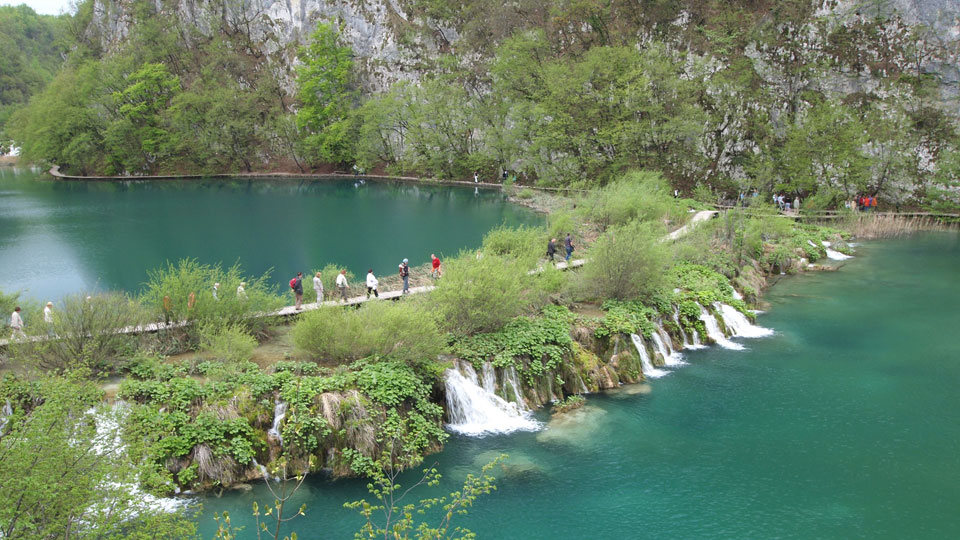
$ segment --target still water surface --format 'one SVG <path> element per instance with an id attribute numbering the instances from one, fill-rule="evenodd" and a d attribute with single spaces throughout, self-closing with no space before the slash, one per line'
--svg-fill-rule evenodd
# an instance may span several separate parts
<path id="1" fill-rule="evenodd" d="M 452 491 L 463 478 L 503 451 L 511 457 L 498 476 L 499 488 L 456 521 L 486 539 L 763 538 L 814 539 L 960 539 L 960 347 L 956 338 L 960 322 L 960 237 L 955 234 L 929 234 L 908 239 L 865 244 L 840 271 L 785 278 L 767 294 L 770 307 L 758 323 L 777 330 L 775 337 L 745 342 L 746 352 L 713 348 L 685 353 L 689 364 L 651 383 L 646 394 L 639 385 L 588 398 L 588 405 L 563 422 L 551 422 L 545 431 L 478 438 L 454 436 L 443 452 L 430 458 L 447 476 L 438 492 L 421 491 L 422 496 Z M 362 521 L 341 504 L 367 496 L 362 480 L 330 482 L 314 477 L 297 494 L 291 508 L 307 503 L 309 512 L 292 523 L 302 538 L 349 539 Z M 212 513 L 229 509 L 234 524 L 247 524 L 252 501 L 273 502 L 261 485 L 251 492 L 204 498 L 205 513 L 199 517 L 204 538 L 213 537 Z"/>
<path id="2" fill-rule="evenodd" d="M 402 258 L 409 258 L 412 265 L 428 262 L 431 252 L 443 257 L 455 255 L 460 249 L 478 246 L 485 232 L 502 223 L 513 225 L 538 223 L 541 219 L 531 212 L 507 202 L 500 191 L 374 182 L 359 184 L 352 180 L 235 180 L 231 181 L 75 182 L 37 181 L 38 173 L 20 169 L 0 168 L 0 291 L 20 291 L 37 300 L 58 299 L 68 294 L 107 289 L 138 291 L 150 270 L 189 256 L 208 264 L 240 262 L 248 273 L 258 275 L 272 268 L 275 283 L 285 283 L 298 271 L 308 272 L 329 263 L 343 264 L 360 277 L 371 267 L 380 275 L 393 274 Z"/>

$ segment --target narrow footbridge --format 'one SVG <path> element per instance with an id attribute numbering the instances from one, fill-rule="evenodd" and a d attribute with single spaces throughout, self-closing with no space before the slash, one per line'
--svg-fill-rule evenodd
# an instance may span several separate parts
<path id="1" fill-rule="evenodd" d="M 366 294 L 350 297 L 345 300 L 326 300 L 320 303 L 304 303 L 299 310 L 294 306 L 287 306 L 275 311 L 256 314 L 252 317 L 272 318 L 277 317 L 287 317 L 325 307 L 348 306 L 357 306 L 366 302 L 381 300 L 395 300 L 405 295 L 399 290 L 381 292 L 379 297 L 367 296 Z M 190 324 L 187 320 L 167 323 L 160 322 L 124 328 L 117 333 L 130 334 L 150 333 L 170 329 L 183 327 Z M 686 234 L 700 223 L 716 216 L 720 212 L 714 211 L 700 211 L 695 214 L 687 224 L 664 237 L 663 241 L 673 241 Z M 573 259 L 568 262 L 562 261 L 554 264 L 555 268 L 563 271 L 584 266 L 589 261 L 586 259 Z M 14 340 L 10 339 L 0 339 L 0 348 L 6 347 L 11 341 L 26 342 L 34 342 L 46 340 L 49 336 L 30 336 Z M 410 287 L 408 295 L 429 293 L 436 288 L 432 285 Z M 544 271 L 542 266 L 529 272 L 534 274 Z M 337 292 L 330 291 L 334 296 Z"/>

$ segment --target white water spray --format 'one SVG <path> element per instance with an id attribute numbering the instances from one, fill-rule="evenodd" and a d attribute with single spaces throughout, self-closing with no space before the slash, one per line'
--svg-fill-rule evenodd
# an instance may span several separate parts
<path id="1" fill-rule="evenodd" d="M 283 440 L 279 430 L 282 422 L 285 417 L 288 408 L 288 404 L 278 399 L 275 403 L 274 414 L 274 420 L 271 428 L 267 432 L 268 436 L 274 437 L 282 446 Z"/>
<path id="2" fill-rule="evenodd" d="M 715 303 L 714 307 L 720 312 L 726 326 L 731 331 L 733 336 L 747 338 L 756 338 L 767 337 L 774 334 L 773 330 L 752 324 L 747 317 L 733 307 L 726 304 L 719 303 Z"/>
<path id="3" fill-rule="evenodd" d="M 496 385 L 496 375 L 492 363 L 488 362 L 484 362 L 482 365 L 482 386 L 488 393 L 495 393 Z"/>
<path id="4" fill-rule="evenodd" d="M 840 252 L 827 248 L 826 253 L 827 257 L 832 260 L 845 260 L 853 258 L 852 256 L 844 254 Z"/>
<path id="5" fill-rule="evenodd" d="M 743 346 L 728 339 L 720 329 L 719 325 L 715 317 L 702 306 L 700 306 L 701 313 L 700 320 L 704 322 L 708 337 L 722 347 L 733 350 L 744 350 Z"/>
<path id="6" fill-rule="evenodd" d="M 674 350 L 671 338 L 661 324 L 658 324 L 655 332 L 653 336 L 654 341 L 664 358 L 665 365 L 669 367 L 674 367 L 686 365 L 682 353 Z"/>
<path id="7" fill-rule="evenodd" d="M 520 382 L 515 367 L 511 365 L 503 370 L 503 376 L 504 398 L 506 398 L 506 385 L 509 384 L 513 391 L 513 395 L 515 404 L 519 410 L 525 412 L 530 410 L 522 396 Z"/>
<path id="8" fill-rule="evenodd" d="M 658 369 L 654 367 L 641 337 L 636 334 L 630 334 L 631 339 L 637 351 L 640 356 L 643 374 L 645 377 L 652 378 L 660 378 L 668 373 L 666 370 Z"/>
<path id="9" fill-rule="evenodd" d="M 446 399 L 450 423 L 446 426 L 451 430 L 465 435 L 480 436 L 485 434 L 506 433 L 523 430 L 532 431 L 540 429 L 541 425 L 526 414 L 515 404 L 508 402 L 478 385 L 475 371 L 469 364 L 457 362 L 458 368 L 448 369 L 445 373 Z"/>

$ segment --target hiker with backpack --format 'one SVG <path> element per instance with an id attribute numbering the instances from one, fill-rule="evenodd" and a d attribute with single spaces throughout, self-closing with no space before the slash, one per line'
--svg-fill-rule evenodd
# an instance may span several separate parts
<path id="1" fill-rule="evenodd" d="M 295 295 L 295 310 L 302 310 L 303 287 L 302 282 L 302 272 L 298 272 L 295 278 L 290 281 L 290 285 Z"/>
<path id="2" fill-rule="evenodd" d="M 399 274 L 403 281 L 403 285 L 402 294 L 409 294 L 409 270 L 408 259 L 404 258 L 398 269 Z"/>
<path id="3" fill-rule="evenodd" d="M 568 233 L 564 241 L 564 245 L 566 254 L 565 261 L 569 262 L 575 247 L 572 242 L 572 237 L 571 233 Z"/>

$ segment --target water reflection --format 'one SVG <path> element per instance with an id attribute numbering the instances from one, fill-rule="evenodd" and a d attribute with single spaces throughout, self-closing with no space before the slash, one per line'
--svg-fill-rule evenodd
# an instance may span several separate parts
<path id="1" fill-rule="evenodd" d="M 461 188 L 355 180 L 284 179 L 280 180 L 244 179 L 194 181 L 65 182 L 38 180 L 38 171 L 4 169 L 0 173 L 0 291 L 26 290 L 34 299 L 59 298 L 68 293 L 115 288 L 137 292 L 146 278 L 146 271 L 188 256 L 205 263 L 242 264 L 251 274 L 273 270 L 277 284 L 288 274 L 314 269 L 331 262 L 343 263 L 358 274 L 371 267 L 380 275 L 394 272 L 398 261 L 406 256 L 414 263 L 426 262 L 432 251 L 443 257 L 477 245 L 486 231 L 502 223 L 516 225 L 540 220 L 527 210 L 509 204 L 498 190 L 469 191 Z"/>

